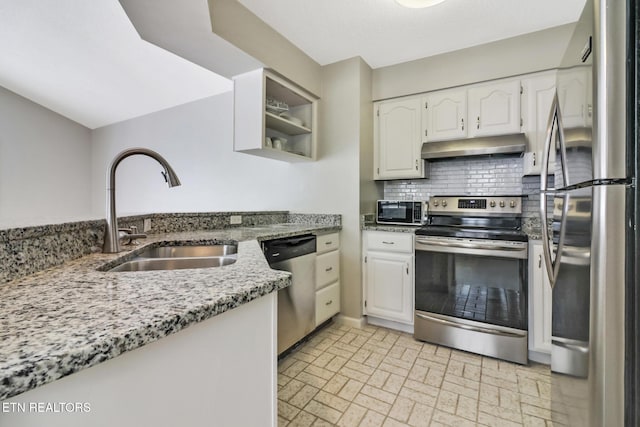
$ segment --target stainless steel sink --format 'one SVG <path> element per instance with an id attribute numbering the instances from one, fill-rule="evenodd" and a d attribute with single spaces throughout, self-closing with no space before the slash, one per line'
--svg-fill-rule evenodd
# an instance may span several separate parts
<path id="1" fill-rule="evenodd" d="M 215 257 L 233 255 L 237 254 L 237 245 L 224 244 L 222 245 L 210 245 L 188 246 L 167 246 L 155 247 L 145 250 L 137 256 L 141 258 L 190 258 Z"/>
<path id="2" fill-rule="evenodd" d="M 191 269 L 215 267 L 219 267 L 224 265 L 228 265 L 236 262 L 236 256 L 216 256 L 214 257 L 180 258 L 163 258 L 135 259 L 116 266 L 108 271 L 115 272 L 125 272 L 142 271 L 163 270 Z"/>
<path id="3" fill-rule="evenodd" d="M 127 272 L 142 271 L 188 269 L 219 267 L 235 263 L 237 258 L 237 245 L 233 244 L 217 244 L 213 245 L 200 245 L 194 246 L 182 245 L 178 245 L 154 247 L 147 249 L 138 254 L 135 258 L 118 265 L 108 270 L 111 272 Z"/>

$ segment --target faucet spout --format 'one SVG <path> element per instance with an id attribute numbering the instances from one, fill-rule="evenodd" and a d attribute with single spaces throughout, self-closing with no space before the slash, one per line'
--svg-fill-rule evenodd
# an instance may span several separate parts
<path id="1" fill-rule="evenodd" d="M 116 214 L 115 191 L 115 174 L 118 166 L 122 160 L 133 155 L 144 155 L 152 158 L 159 162 L 164 169 L 161 173 L 170 188 L 171 187 L 182 185 L 176 173 L 166 160 L 158 153 L 152 150 L 145 148 L 130 148 L 119 153 L 112 161 L 107 172 L 106 224 L 103 248 L 103 253 L 116 253 L 120 251 L 120 243 L 119 232 Z"/>

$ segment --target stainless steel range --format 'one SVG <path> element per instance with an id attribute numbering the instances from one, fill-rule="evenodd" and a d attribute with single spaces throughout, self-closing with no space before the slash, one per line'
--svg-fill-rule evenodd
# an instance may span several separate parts
<path id="1" fill-rule="evenodd" d="M 415 317 L 414 338 L 459 349 L 524 364 L 528 362 L 527 345 L 527 235 L 521 230 L 522 196 L 436 196 L 431 198 L 427 224 L 416 231 L 415 256 Z"/>

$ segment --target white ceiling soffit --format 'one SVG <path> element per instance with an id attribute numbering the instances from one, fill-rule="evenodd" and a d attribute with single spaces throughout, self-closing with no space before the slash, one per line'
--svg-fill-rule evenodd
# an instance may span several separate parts
<path id="1" fill-rule="evenodd" d="M 0 0 L 0 85 L 66 117 L 92 129 L 164 109 L 231 90 L 231 81 L 147 42 L 141 39 L 117 0 L 59 0 L 53 1 L 31 0 Z"/>
<path id="2" fill-rule="evenodd" d="M 178 55 L 207 69 L 229 78 L 265 66 L 213 32 L 212 28 L 208 0 L 119 0 L 128 16 L 140 35 L 143 39 Z"/>
<path id="3" fill-rule="evenodd" d="M 586 0 L 449 0 L 432 7 L 421 9 L 413 9 L 402 7 L 393 0 L 237 0 L 323 66 L 359 55 L 373 68 L 383 67 L 491 42 L 577 21 L 584 6 Z"/>

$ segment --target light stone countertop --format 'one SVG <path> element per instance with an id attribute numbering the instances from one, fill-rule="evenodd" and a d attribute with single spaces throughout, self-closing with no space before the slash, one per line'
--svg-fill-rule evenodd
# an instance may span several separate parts
<path id="1" fill-rule="evenodd" d="M 258 241 L 309 233 L 320 234 L 341 230 L 337 225 L 275 224 L 266 226 L 152 235 L 133 251 L 116 254 L 92 254 L 8 283 L 0 288 L 0 401 L 107 360 L 156 340 L 289 285 L 290 273 L 270 269 Z M 238 241 L 237 261 L 233 264 L 214 268 L 134 272 L 107 272 L 97 270 L 106 265 L 116 265 L 121 258 L 131 258 L 144 247 L 175 242 L 204 243 L 224 243 Z"/>
<path id="2" fill-rule="evenodd" d="M 380 231 L 391 232 L 410 233 L 414 233 L 421 225 L 394 225 L 378 224 L 374 222 L 366 222 L 362 227 L 362 231 Z"/>

